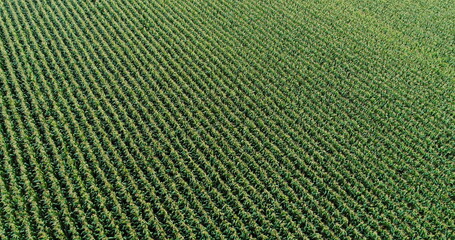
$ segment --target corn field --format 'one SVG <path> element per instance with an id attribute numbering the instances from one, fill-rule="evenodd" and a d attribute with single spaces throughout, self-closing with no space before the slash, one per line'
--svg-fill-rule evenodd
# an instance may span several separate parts
<path id="1" fill-rule="evenodd" d="M 455 120 L 455 60 L 455 2 L 446 0 L 383 0 L 275 0 L 186 0 L 2 0 L 0 8 L 0 239 L 346 239 L 454 239 L 455 222 Z"/>

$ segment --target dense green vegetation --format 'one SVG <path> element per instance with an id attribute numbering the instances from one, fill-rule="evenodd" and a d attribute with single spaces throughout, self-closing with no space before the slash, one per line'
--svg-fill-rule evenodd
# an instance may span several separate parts
<path id="1" fill-rule="evenodd" d="M 127 0 L 3 0 L 0 7 L 0 239 L 409 239 L 453 239 L 455 226 L 454 177 L 454 101 L 454 67 L 455 6 L 454 1 L 342 0 L 295 1 Z"/>

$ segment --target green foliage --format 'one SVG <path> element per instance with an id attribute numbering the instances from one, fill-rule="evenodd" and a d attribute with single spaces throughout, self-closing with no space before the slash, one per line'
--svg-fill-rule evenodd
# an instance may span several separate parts
<path id="1" fill-rule="evenodd" d="M 0 4 L 0 239 L 366 239 L 449 239 L 453 236 L 455 209 L 453 198 L 454 164 L 454 93 L 453 42 L 453 8 L 448 1 L 306 1 L 241 1 L 171 0 L 28 1 L 8 0 Z"/>

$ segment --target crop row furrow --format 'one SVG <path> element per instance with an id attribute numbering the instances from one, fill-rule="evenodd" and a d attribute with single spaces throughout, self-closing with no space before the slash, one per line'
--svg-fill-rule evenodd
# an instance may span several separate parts
<path id="1" fill-rule="evenodd" d="M 34 173 L 34 187 L 27 179 L 27 192 L 32 195 L 32 209 L 36 220 L 41 228 L 42 234 L 47 237 L 47 233 L 44 233 L 44 229 L 47 229 L 43 222 L 49 220 L 51 226 L 55 232 L 53 237 L 62 239 L 66 236 L 62 229 L 60 220 L 56 211 L 52 206 L 52 198 L 40 164 L 39 159 L 45 157 L 39 153 L 41 144 L 38 131 L 35 125 L 28 106 L 29 104 L 25 98 L 19 83 L 19 79 L 26 79 L 29 74 L 25 73 L 20 62 L 16 63 L 24 59 L 21 53 L 17 53 L 13 42 L 9 32 L 5 29 L 4 34 L 6 43 L 2 43 L 1 50 L 2 54 L 5 55 L 7 69 L 12 80 L 11 85 L 19 100 L 19 104 L 23 114 L 24 119 L 21 119 L 14 106 L 12 107 L 13 111 L 13 115 L 19 128 L 19 136 L 23 145 L 21 147 L 24 151 L 22 155 L 18 150 L 15 152 L 17 159 L 23 160 L 32 170 L 28 172 Z M 44 205 L 43 209 L 45 213 L 41 215 L 37 205 L 38 197 L 37 191 L 43 195 L 41 201 Z M 4 86 L 7 92 L 7 96 L 11 96 L 11 90 L 7 82 Z M 11 19 L 6 17 L 8 25 L 12 27 Z M 11 33 L 17 40 L 17 35 L 13 29 L 9 29 L 13 32 Z M 4 45 L 9 47 L 9 56 L 5 51 Z M 15 67 L 10 61 L 16 62 Z M 9 57 L 13 59 L 10 60 L 6 59 Z M 16 19 L 15 14 L 12 18 Z M 21 54 L 21 58 L 17 55 Z"/>
<path id="2" fill-rule="evenodd" d="M 21 233 L 20 227 L 17 223 L 17 219 L 19 218 L 18 210 L 15 205 L 14 200 L 15 202 L 14 195 L 15 191 L 16 186 L 12 185 L 12 184 L 8 186 L 5 181 L 6 177 L 11 177 L 13 169 L 7 160 L 6 160 L 8 152 L 6 145 L 4 141 L 3 133 L 0 131 L 0 146 L 1 144 L 0 150 L 1 154 L 0 155 L 1 159 L 6 162 L 0 173 L 0 212 L 2 217 L 1 230 L 0 234 L 3 239 L 11 238 L 12 239 L 20 239 Z M 3 101 L 0 97 L 0 105 L 3 105 Z M 2 114 L 4 110 L 2 106 Z"/>
<path id="3" fill-rule="evenodd" d="M 95 156 L 93 154 L 93 153 L 91 153 L 92 156 L 91 155 L 92 159 L 97 159 L 92 157 Z M 126 217 L 124 216 L 122 217 L 124 221 L 126 221 Z M 62 72 L 57 68 L 56 70 L 59 72 Z M 99 171 L 99 169 L 100 171 L 99 166 L 97 170 Z M 115 198 L 113 198 L 114 200 L 115 202 Z M 106 183 L 105 179 L 104 182 Z M 55 66 L 56 65 L 52 66 L 55 67 Z M 100 175 L 103 176 L 103 174 Z M 117 204 L 118 204 L 118 203 L 116 200 Z M 46 31 L 45 33 L 47 33 Z"/>

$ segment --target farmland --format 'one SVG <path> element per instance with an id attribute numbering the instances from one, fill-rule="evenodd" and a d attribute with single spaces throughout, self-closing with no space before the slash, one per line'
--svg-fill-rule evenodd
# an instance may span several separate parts
<path id="1" fill-rule="evenodd" d="M 392 0 L 245 1 L 175 0 L 5 0 L 0 2 L 0 239 L 453 239 L 455 226 L 454 165 L 455 63 L 454 59 L 455 7 L 454 1 Z"/>

